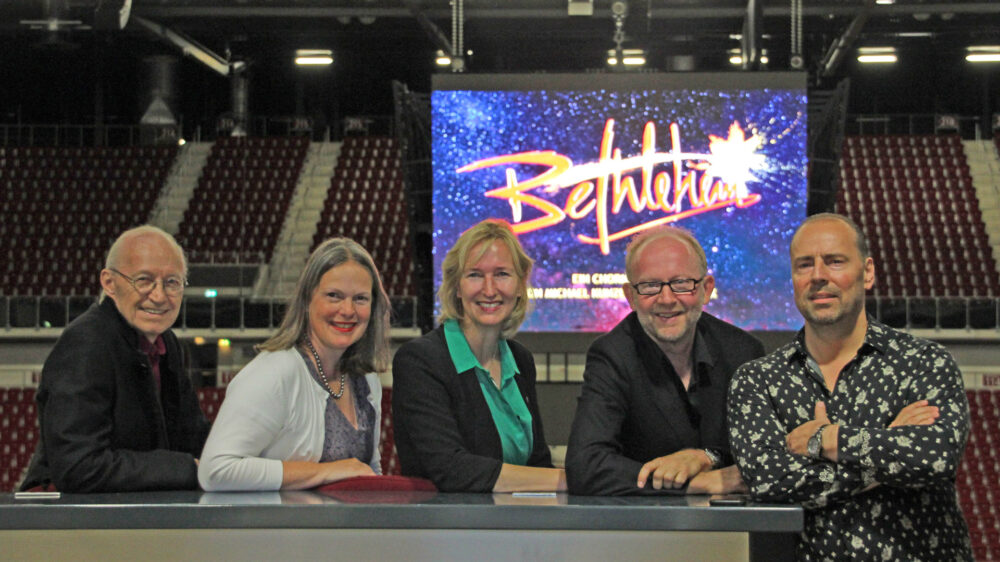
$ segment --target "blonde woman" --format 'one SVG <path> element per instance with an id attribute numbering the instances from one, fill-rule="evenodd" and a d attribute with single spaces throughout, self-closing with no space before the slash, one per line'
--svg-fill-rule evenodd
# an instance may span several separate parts
<path id="1" fill-rule="evenodd" d="M 550 454 L 544 438 L 535 391 L 535 369 L 531 353 L 517 342 L 509 341 L 528 313 L 527 287 L 533 264 L 507 223 L 492 220 L 481 222 L 464 233 L 444 258 L 442 283 L 438 293 L 441 309 L 439 328 L 400 347 L 393 361 L 393 406 L 395 439 L 403 474 L 431 479 L 441 491 L 465 492 L 560 491 L 565 489 L 565 473 L 552 467 Z"/>

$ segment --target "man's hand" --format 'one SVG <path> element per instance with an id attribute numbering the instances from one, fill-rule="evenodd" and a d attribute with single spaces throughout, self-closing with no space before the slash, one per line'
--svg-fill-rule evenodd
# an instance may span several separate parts
<path id="1" fill-rule="evenodd" d="M 909 425 L 932 425 L 940 415 L 938 407 L 929 405 L 928 400 L 920 400 L 905 407 L 899 412 L 894 420 L 888 427 L 897 427 Z"/>
<path id="2" fill-rule="evenodd" d="M 815 406 L 814 419 L 799 426 L 786 436 L 786 447 L 789 452 L 800 455 L 807 456 L 808 452 L 807 446 L 809 440 L 823 424 L 831 424 L 828 418 L 824 402 L 817 402 Z M 824 438 L 829 437 L 824 434 Z"/>
<path id="3" fill-rule="evenodd" d="M 638 474 L 637 485 L 640 489 L 645 487 L 647 480 L 652 475 L 652 488 L 657 490 L 665 488 L 682 488 L 689 479 L 702 472 L 711 469 L 712 462 L 702 449 L 685 449 L 672 454 L 654 459 L 644 464 Z"/>
<path id="4" fill-rule="evenodd" d="M 739 473 L 736 465 L 731 465 L 720 469 L 705 471 L 692 478 L 687 489 L 687 494 L 723 494 L 746 493 L 748 490 Z"/>

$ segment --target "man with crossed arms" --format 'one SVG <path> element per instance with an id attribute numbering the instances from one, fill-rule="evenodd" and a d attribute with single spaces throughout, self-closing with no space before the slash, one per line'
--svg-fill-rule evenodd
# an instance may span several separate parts
<path id="1" fill-rule="evenodd" d="M 969 429 L 969 409 L 958 365 L 941 345 L 896 331 L 865 315 L 865 292 L 875 282 L 875 268 L 863 234 L 853 221 L 840 215 L 817 214 L 804 221 L 793 236 L 790 251 L 795 302 L 806 323 L 793 342 L 737 370 L 729 395 L 729 438 L 741 473 L 755 501 L 802 504 L 806 510 L 805 527 L 798 543 L 798 560 L 972 560 L 968 531 L 957 503 L 954 483 Z"/>

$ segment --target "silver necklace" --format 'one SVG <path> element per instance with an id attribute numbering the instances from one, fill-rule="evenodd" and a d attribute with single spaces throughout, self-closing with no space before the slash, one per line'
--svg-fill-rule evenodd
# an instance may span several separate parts
<path id="1" fill-rule="evenodd" d="M 306 346 L 312 354 L 316 362 L 318 373 L 324 384 L 324 387 L 334 399 L 338 399 L 342 397 L 345 391 L 346 375 L 345 371 L 340 373 L 340 387 L 339 392 L 335 393 L 331 390 L 329 382 L 325 374 L 323 366 L 319 356 L 309 338 L 308 337 L 303 340 Z"/>

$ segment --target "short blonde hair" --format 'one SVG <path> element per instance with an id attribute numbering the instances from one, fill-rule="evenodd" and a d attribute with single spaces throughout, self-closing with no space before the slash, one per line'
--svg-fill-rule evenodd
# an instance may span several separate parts
<path id="1" fill-rule="evenodd" d="M 344 352 L 338 365 L 340 370 L 351 375 L 362 375 L 372 372 L 384 372 L 388 369 L 390 350 L 389 338 L 391 304 L 385 291 L 378 271 L 370 254 L 359 243 L 347 238 L 331 238 L 319 245 L 310 256 L 300 276 L 295 290 L 289 300 L 281 325 L 272 337 L 257 346 L 257 350 L 276 351 L 292 348 L 307 337 L 309 322 L 308 311 L 312 297 L 324 274 L 333 268 L 348 262 L 355 262 L 368 271 L 372 279 L 372 309 L 368 327 L 362 337 Z"/>
<path id="2" fill-rule="evenodd" d="M 635 264 L 642 249 L 651 242 L 663 238 L 668 238 L 680 241 L 690 248 L 698 261 L 701 275 L 705 275 L 708 271 L 707 258 L 703 248 L 691 232 L 681 227 L 666 225 L 644 231 L 634 236 L 629 243 L 626 249 L 626 275 L 630 283 L 635 282 Z"/>
<path id="3" fill-rule="evenodd" d="M 528 291 L 534 261 L 524 251 L 509 223 L 496 219 L 487 219 L 466 230 L 447 253 L 442 264 L 442 282 L 437 293 L 441 309 L 438 319 L 440 323 L 452 319 L 461 321 L 464 317 L 464 312 L 458 292 L 463 271 L 467 264 L 480 259 L 489 246 L 488 242 L 500 241 L 506 245 L 513 259 L 514 271 L 518 278 L 517 299 L 510 316 L 504 320 L 501 326 L 501 336 L 508 339 L 515 334 L 530 310 Z M 470 255 L 471 251 L 482 244 L 478 255 Z"/>

